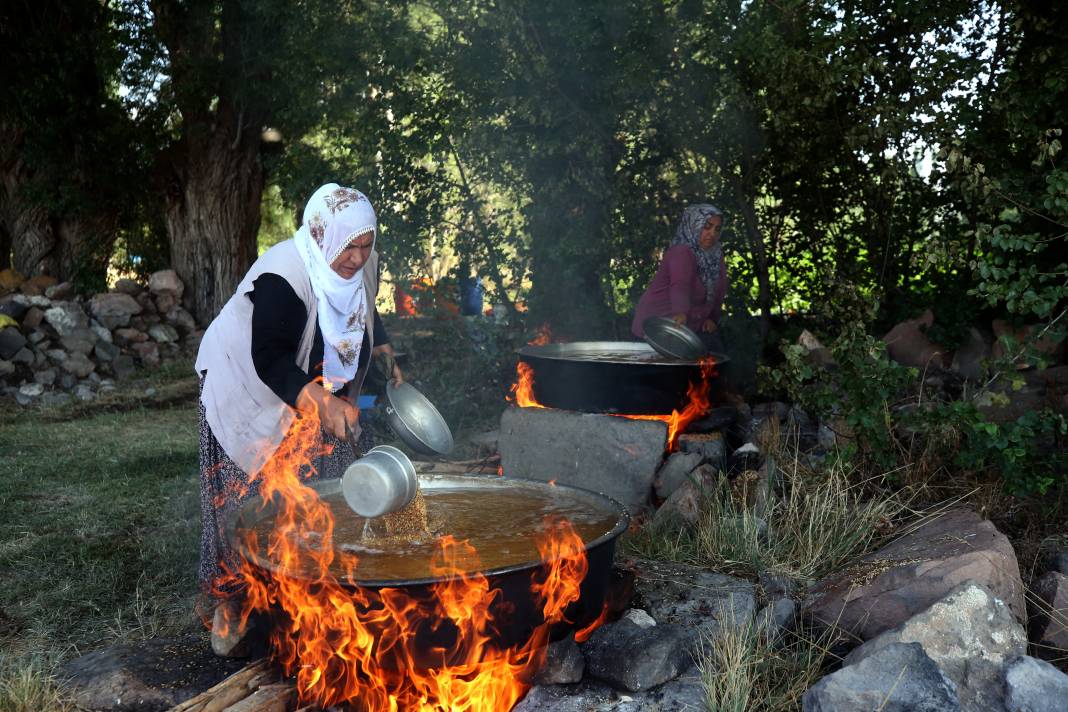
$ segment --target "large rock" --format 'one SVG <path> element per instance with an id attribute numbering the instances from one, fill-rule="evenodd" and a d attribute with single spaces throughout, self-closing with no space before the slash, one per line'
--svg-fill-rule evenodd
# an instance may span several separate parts
<path id="1" fill-rule="evenodd" d="M 572 634 L 566 638 L 550 643 L 547 649 L 546 659 L 541 668 L 535 677 L 535 682 L 540 685 L 577 683 L 582 679 L 585 666 L 585 659 Z"/>
<path id="2" fill-rule="evenodd" d="M 1016 342 L 1013 353 L 1032 338 L 1044 328 L 1039 325 L 1030 325 L 1019 327 L 1014 327 L 1004 320 L 994 319 L 991 325 L 995 340 L 992 349 L 992 356 L 997 360 L 1007 355 L 1002 337 L 1008 337 Z M 1063 342 L 1050 335 L 1046 335 L 1036 340 L 1031 344 L 1035 350 L 1055 361 L 1063 354 Z"/>
<path id="3" fill-rule="evenodd" d="M 815 585 L 805 603 L 806 615 L 811 621 L 824 626 L 836 626 L 866 640 L 894 627 L 943 598 L 958 585 L 973 580 L 1007 603 L 1018 621 L 1026 620 L 1024 590 L 1015 553 L 1009 541 L 989 522 L 971 510 L 962 508 L 948 511 Z"/>
<path id="4" fill-rule="evenodd" d="M 931 341 L 924 332 L 933 325 L 934 317 L 930 309 L 917 319 L 904 321 L 895 326 L 883 338 L 890 358 L 902 364 L 922 369 L 943 367 L 945 349 Z"/>
<path id="5" fill-rule="evenodd" d="M 68 358 L 61 363 L 61 367 L 68 373 L 80 379 L 86 377 L 95 370 L 95 365 L 85 354 L 78 352 L 69 354 Z"/>
<path id="6" fill-rule="evenodd" d="M 655 513 L 654 521 L 659 523 L 671 520 L 691 526 L 696 525 L 703 514 L 707 499 L 715 490 L 719 478 L 718 469 L 709 465 L 702 465 L 695 469 L 671 494 Z"/>
<path id="7" fill-rule="evenodd" d="M 25 276 L 16 270 L 9 268 L 0 271 L 0 289 L 10 290 L 12 291 L 18 289 L 25 280 Z"/>
<path id="8" fill-rule="evenodd" d="M 154 367 L 160 365 L 160 353 L 158 344 L 154 342 L 146 342 L 142 343 L 135 343 L 130 348 L 140 359 L 145 366 Z"/>
<path id="9" fill-rule="evenodd" d="M 962 710 L 978 712 L 1001 709 L 1004 699 L 1004 674 L 1009 661 L 1026 652 L 1027 638 L 1024 629 L 1005 604 L 983 587 L 973 582 L 968 582 L 956 588 L 942 599 L 897 627 L 881 634 L 852 651 L 845 659 L 845 665 L 855 664 L 896 643 L 918 643 L 944 674 L 955 683 Z"/>
<path id="10" fill-rule="evenodd" d="M 246 661 L 232 661 L 215 658 L 200 636 L 188 636 L 183 638 L 150 640 L 138 643 L 117 645 L 87 654 L 66 664 L 61 672 L 81 709 L 141 712 L 167 709 L 192 697 L 217 683 L 244 665 Z"/>
<path id="11" fill-rule="evenodd" d="M 112 291 L 129 295 L 135 297 L 143 291 L 142 286 L 134 280 L 126 278 L 123 278 L 116 281 L 115 285 L 113 286 Z"/>
<path id="12" fill-rule="evenodd" d="M 555 409 L 525 408 L 506 408 L 501 418 L 499 448 L 505 475 L 547 481 L 552 480 L 601 492 L 619 500 L 633 513 L 645 507 L 649 499 L 653 481 L 667 443 L 667 427 L 663 422 L 639 420 L 596 414 L 587 414 Z"/>
<path id="13" fill-rule="evenodd" d="M 700 453 L 688 452 L 674 452 L 667 460 L 657 473 L 654 483 L 657 496 L 666 499 L 685 482 L 692 471 L 703 462 L 703 458 Z"/>
<path id="14" fill-rule="evenodd" d="M 953 712 L 961 709 L 953 684 L 918 644 L 897 643 L 888 646 L 857 664 L 847 666 L 819 680 L 803 695 L 802 708 L 804 712 Z"/>
<path id="15" fill-rule="evenodd" d="M 680 436 L 678 442 L 679 450 L 684 453 L 695 453 L 701 456 L 702 460 L 718 467 L 722 466 L 726 456 L 726 445 L 722 433 L 716 432 L 708 433 L 685 433 Z"/>
<path id="16" fill-rule="evenodd" d="M 1026 656 L 1021 656 L 1010 663 L 1007 668 L 1005 678 L 1005 707 L 1008 712 L 1063 712 L 1068 706 L 1068 676 L 1047 662 Z"/>
<path id="17" fill-rule="evenodd" d="M 127 326 L 130 322 L 131 317 L 142 312 L 142 308 L 136 299 L 124 293 L 118 292 L 113 292 L 95 295 L 90 302 L 90 309 L 94 317 L 105 327 L 112 330 Z"/>
<path id="18" fill-rule="evenodd" d="M 148 331 L 150 337 L 158 343 L 173 343 L 178 341 L 179 336 L 175 328 L 166 324 L 157 324 L 150 327 Z"/>
<path id="19" fill-rule="evenodd" d="M 11 326 L 0 330 L 0 359 L 11 359 L 21 350 L 26 346 L 27 340 L 22 334 L 18 328 Z"/>
<path id="20" fill-rule="evenodd" d="M 951 368 L 965 378 L 971 380 L 977 380 L 983 377 L 985 371 L 984 362 L 991 356 L 991 345 L 980 331 L 973 327 L 968 329 L 968 334 L 954 354 L 951 364 Z"/>
<path id="21" fill-rule="evenodd" d="M 87 328 L 89 323 L 88 317 L 79 305 L 73 302 L 59 302 L 45 310 L 45 321 L 54 328 L 60 336 L 66 336 L 81 328 Z"/>
<path id="22" fill-rule="evenodd" d="M 636 561 L 637 573 L 635 588 L 642 607 L 660 624 L 671 623 L 682 625 L 696 634 L 708 638 L 716 637 L 730 627 L 748 625 L 756 613 L 756 598 L 754 585 L 748 581 L 716 573 L 697 567 L 682 564 L 641 559 Z"/>
<path id="23" fill-rule="evenodd" d="M 650 689 L 676 677 L 692 664 L 691 652 L 694 641 L 692 632 L 682 626 L 664 623 L 651 627 L 642 627 L 629 620 L 620 620 L 597 629 L 581 647 L 585 658 L 587 673 L 618 688 L 634 692 Z"/>
<path id="24" fill-rule="evenodd" d="M 512 712 L 589 712 L 593 710 L 602 710 L 614 712 L 638 712 L 631 696 L 621 694 L 605 683 L 588 679 L 576 685 L 538 685 L 530 689 L 524 698 L 513 707 Z"/>
<path id="25" fill-rule="evenodd" d="M 95 344 L 99 339 L 96 333 L 88 328 L 79 328 L 67 335 L 60 338 L 60 342 L 64 349 L 71 352 L 85 354 L 91 353 Z"/>
<path id="26" fill-rule="evenodd" d="M 155 295 L 168 295 L 180 300 L 184 292 L 184 284 L 174 270 L 161 270 L 150 275 L 148 285 L 149 291 Z"/>
<path id="27" fill-rule="evenodd" d="M 182 332 L 188 334 L 196 330 L 197 326 L 194 317 L 186 310 L 178 305 L 166 312 L 165 316 L 166 320 L 174 325 Z"/>
<path id="28" fill-rule="evenodd" d="M 1033 641 L 1038 644 L 1042 657 L 1060 658 L 1068 655 L 1068 575 L 1052 570 L 1040 578 L 1034 587 L 1034 591 L 1041 603 L 1035 607 L 1038 609 L 1033 621 Z"/>

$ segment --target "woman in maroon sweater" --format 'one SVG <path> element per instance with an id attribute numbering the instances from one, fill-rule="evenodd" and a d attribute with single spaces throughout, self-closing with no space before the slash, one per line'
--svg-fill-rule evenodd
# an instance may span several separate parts
<path id="1" fill-rule="evenodd" d="M 711 204 L 690 205 L 684 210 L 671 245 L 665 252 L 660 265 L 652 281 L 639 300 L 632 324 L 632 333 L 639 338 L 644 338 L 643 322 L 651 316 L 665 316 L 696 331 L 713 351 L 722 351 L 722 345 L 717 333 L 727 286 L 726 267 L 720 238 L 724 214 Z"/>

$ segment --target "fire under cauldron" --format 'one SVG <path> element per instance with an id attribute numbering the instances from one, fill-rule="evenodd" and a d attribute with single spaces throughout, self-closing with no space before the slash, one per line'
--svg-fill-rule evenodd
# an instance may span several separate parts
<path id="1" fill-rule="evenodd" d="M 640 342 L 589 341 L 525 346 L 518 351 L 520 361 L 528 365 L 533 371 L 533 394 L 538 403 L 547 407 L 586 412 L 632 415 L 645 414 L 668 414 L 685 406 L 690 383 L 701 381 L 701 362 L 669 359 L 656 352 L 650 345 Z M 711 400 L 718 401 L 721 388 L 718 377 L 714 376 L 709 379 Z M 725 363 L 729 358 L 721 354 L 710 354 L 717 364 Z"/>
<path id="2" fill-rule="evenodd" d="M 543 578 L 548 566 L 538 558 L 537 550 L 524 547 L 517 529 L 531 523 L 532 511 L 524 515 L 523 501 L 529 501 L 531 510 L 548 502 L 556 514 L 573 522 L 584 543 L 589 568 L 580 585 L 580 597 L 565 610 L 566 622 L 556 623 L 550 631 L 551 640 L 591 625 L 602 613 L 617 539 L 630 522 L 625 507 L 605 495 L 574 487 L 522 479 L 473 475 L 418 475 L 433 523 L 435 498 L 468 497 L 476 503 L 472 517 L 457 522 L 456 531 L 445 531 L 461 540 L 469 537 L 480 558 L 494 550 L 487 568 L 466 573 L 480 573 L 487 578 L 490 591 L 497 591 L 490 605 L 495 647 L 502 650 L 524 644 L 544 622 L 541 600 L 531 584 Z M 359 545 L 350 551 L 360 558 L 352 579 L 339 571 L 332 572 L 342 586 L 370 603 L 363 610 L 380 609 L 382 592 L 399 590 L 419 605 L 435 611 L 435 586 L 447 579 L 431 576 L 428 568 L 416 564 L 414 555 L 385 556 L 379 561 L 367 546 Z M 227 537 L 258 570 L 258 575 L 269 577 L 278 575 L 276 566 L 260 551 L 247 551 L 244 537 L 250 528 L 261 534 L 270 530 L 276 521 L 278 504 L 256 496 L 245 502 L 231 517 L 227 525 Z M 348 549 L 345 539 L 363 521 L 345 506 L 338 480 L 325 480 L 309 484 L 333 510 L 335 519 L 334 548 Z M 419 651 L 450 650 L 457 632 L 429 614 L 414 634 Z M 425 660 L 426 667 L 441 666 L 440 651 Z M 477 539 L 481 539 L 487 551 L 483 552 Z M 309 571 L 309 585 L 316 586 Z"/>

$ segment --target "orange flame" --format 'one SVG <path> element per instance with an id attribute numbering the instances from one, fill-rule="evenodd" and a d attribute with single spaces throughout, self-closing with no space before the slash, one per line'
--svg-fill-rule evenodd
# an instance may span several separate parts
<path id="1" fill-rule="evenodd" d="M 708 357 L 700 361 L 701 375 L 700 381 L 689 383 L 687 394 L 688 401 L 682 411 L 674 410 L 670 415 L 654 414 L 610 414 L 620 417 L 639 420 L 652 420 L 664 422 L 668 427 L 668 452 L 674 451 L 677 447 L 678 438 L 693 421 L 701 417 L 708 409 L 711 403 L 709 394 L 711 379 L 716 375 L 716 364 L 714 358 Z M 526 362 L 521 361 L 517 362 L 517 379 L 511 388 L 515 404 L 520 407 L 546 408 L 534 396 L 534 381 L 533 370 Z"/>
<path id="2" fill-rule="evenodd" d="M 594 631 L 604 623 L 608 616 L 609 610 L 609 603 L 606 601 L 598 618 L 587 626 L 575 632 L 574 638 L 576 642 L 581 643 L 586 641 Z"/>
<path id="3" fill-rule="evenodd" d="M 275 526 L 260 540 L 252 528 L 241 532 L 243 546 L 237 570 L 216 581 L 217 590 L 238 585 L 245 595 L 239 624 L 243 626 L 254 612 L 268 613 L 281 622 L 270 632 L 271 657 L 295 680 L 299 703 L 327 707 L 351 702 L 366 710 L 474 711 L 510 709 L 527 691 L 532 674 L 543 664 L 551 626 L 564 620 L 564 610 L 579 597 L 579 587 L 589 568 L 582 539 L 567 521 L 549 521 L 537 544 L 543 564 L 532 576 L 530 589 L 537 598 L 543 618 L 525 642 L 502 650 L 493 605 L 501 594 L 481 572 L 477 551 L 466 542 L 443 536 L 428 574 L 437 580 L 424 595 L 402 588 L 371 589 L 354 585 L 358 557 L 333 547 L 334 518 L 330 509 L 304 481 L 310 475 L 310 459 L 323 451 L 318 419 L 306 416 L 298 418 L 273 456 L 254 478 L 264 500 L 278 502 Z M 267 567 L 248 558 L 251 551 Z"/>
<path id="4" fill-rule="evenodd" d="M 536 330 L 536 335 L 532 340 L 528 342 L 528 345 L 542 345 L 550 343 L 552 340 L 551 330 L 548 321 L 540 325 Z"/>

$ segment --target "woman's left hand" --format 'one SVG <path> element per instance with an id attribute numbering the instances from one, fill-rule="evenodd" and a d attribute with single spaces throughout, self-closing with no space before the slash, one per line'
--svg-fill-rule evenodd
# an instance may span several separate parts
<path id="1" fill-rule="evenodd" d="M 706 319 L 703 324 L 701 330 L 706 333 L 714 333 L 718 328 L 716 322 L 711 319 Z"/>
<path id="2" fill-rule="evenodd" d="M 398 386 L 404 382 L 403 374 L 395 359 L 392 344 L 384 344 L 379 346 L 374 347 L 372 351 L 372 356 L 375 357 L 383 353 L 387 353 L 390 355 L 392 364 L 392 377 Z"/>

